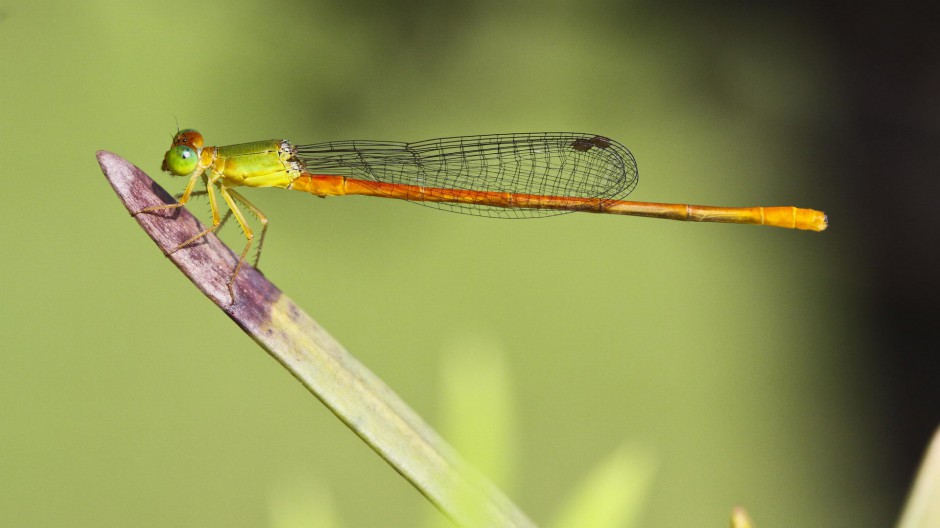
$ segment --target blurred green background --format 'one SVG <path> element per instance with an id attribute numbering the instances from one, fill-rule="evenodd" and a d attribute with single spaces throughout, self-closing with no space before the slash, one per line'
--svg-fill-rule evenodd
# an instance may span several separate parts
<path id="1" fill-rule="evenodd" d="M 2 526 L 269 526 L 282 490 L 327 489 L 344 526 L 411 526 L 433 508 L 187 282 L 127 215 L 99 171 L 94 155 L 99 148 L 117 152 L 176 193 L 185 183 L 158 171 L 175 127 L 199 129 L 213 145 L 284 137 L 304 144 L 340 138 L 415 140 L 438 136 L 521 131 L 575 130 L 607 135 L 628 145 L 639 162 L 638 200 L 727 205 L 794 205 L 827 210 L 832 226 L 825 234 L 581 214 L 531 221 L 492 221 L 372 198 L 321 199 L 268 188 L 245 193 L 271 220 L 261 269 L 434 425 L 440 425 L 441 357 L 483 341 L 499 351 L 511 382 L 516 435 L 505 462 L 516 468 L 508 493 L 536 522 L 546 521 L 587 470 L 627 441 L 654 455 L 657 469 L 641 518 L 643 526 L 724 526 L 732 505 L 745 505 L 761 526 L 885 526 L 896 517 L 904 490 L 885 451 L 889 410 L 865 387 L 874 372 L 861 352 L 873 345 L 858 293 L 873 276 L 859 252 L 865 238 L 839 193 L 842 170 L 806 139 L 851 125 L 833 48 L 799 13 L 756 8 L 713 12 L 698 4 L 626 2 L 290 2 L 0 2 L 0 143 L 7 158 L 4 183 L 0 379 L 0 520 Z M 238 242 L 240 234 L 230 226 L 222 238 Z M 204 200 L 191 207 L 205 216 Z"/>

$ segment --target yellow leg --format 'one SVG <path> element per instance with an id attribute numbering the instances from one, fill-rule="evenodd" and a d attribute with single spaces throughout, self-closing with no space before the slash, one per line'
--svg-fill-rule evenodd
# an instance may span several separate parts
<path id="1" fill-rule="evenodd" d="M 167 256 L 197 241 L 212 232 L 216 231 L 221 226 L 221 220 L 218 208 L 217 199 L 213 190 L 213 184 L 217 181 L 218 177 L 208 180 L 206 193 L 209 198 L 210 207 L 212 216 L 213 224 L 199 233 L 193 236 L 181 243 L 175 248 L 167 253 Z M 180 205 L 185 204 L 181 197 Z M 188 196 L 183 196 L 187 198 Z"/>
<path id="2" fill-rule="evenodd" d="M 222 196 L 236 220 L 242 228 L 247 240 L 247 243 L 240 256 L 233 273 L 228 283 L 228 286 L 231 298 L 231 304 L 234 304 L 235 297 L 233 284 L 251 246 L 254 237 L 253 233 L 240 209 L 238 207 L 232 195 L 237 193 L 227 188 L 224 184 L 220 184 L 219 189 Z M 242 197 L 240 201 L 245 201 Z M 247 204 L 250 208 L 255 208 Z"/>
<path id="3" fill-rule="evenodd" d="M 163 210 L 169 210 L 178 208 L 184 206 L 188 201 L 193 193 L 193 190 L 198 179 L 204 173 L 206 169 L 205 167 L 197 167 L 191 176 L 186 188 L 179 198 L 177 203 L 147 207 L 136 212 L 131 213 L 133 217 L 143 213 Z"/>
<path id="4" fill-rule="evenodd" d="M 227 210 L 227 212 L 222 216 L 220 225 L 216 232 L 219 232 L 225 225 L 227 221 L 231 218 L 232 214 L 232 210 Z M 189 197 L 192 198 L 208 195 L 208 191 L 193 191 Z M 179 200 L 183 193 L 177 193 L 174 197 Z"/>
<path id="5" fill-rule="evenodd" d="M 221 221 L 218 209 L 217 202 L 213 189 L 213 185 L 220 177 L 220 175 L 214 175 L 207 180 L 206 191 L 193 191 L 197 179 L 202 176 L 206 169 L 205 167 L 198 167 L 194 171 L 183 193 L 181 194 L 177 203 L 171 204 L 147 207 L 139 211 L 132 213 L 132 217 L 143 213 L 174 209 L 184 206 L 193 195 L 208 194 L 213 221 L 213 225 L 176 246 L 176 247 L 165 254 L 170 255 L 200 239 L 219 228 Z"/>
<path id="6" fill-rule="evenodd" d="M 194 191 L 196 180 L 205 173 L 206 167 L 198 167 L 193 173 L 183 193 L 178 196 L 178 203 L 147 207 L 131 214 L 135 216 L 144 213 L 175 209 L 183 206 L 194 196 L 208 195 L 212 217 L 212 225 L 181 243 L 166 254 L 169 255 L 192 244 L 218 229 L 230 216 L 234 216 L 246 236 L 247 242 L 241 254 L 230 279 L 227 284 L 232 304 L 235 302 L 234 283 L 253 241 L 254 235 L 245 218 L 235 201 L 241 202 L 253 214 L 258 217 L 262 224 L 262 232 L 255 264 L 257 264 L 267 227 L 267 218 L 260 210 L 235 191 L 229 189 L 220 182 L 221 174 L 214 174 L 212 170 L 206 184 L 206 191 Z M 220 214 L 214 188 L 216 184 L 229 209 L 223 219 Z"/>
<path id="7" fill-rule="evenodd" d="M 227 189 L 231 196 L 246 207 L 258 219 L 262 225 L 261 233 L 259 238 L 259 242 L 255 259 L 253 264 L 257 269 L 268 225 L 268 219 L 257 207 L 233 189 Z"/>

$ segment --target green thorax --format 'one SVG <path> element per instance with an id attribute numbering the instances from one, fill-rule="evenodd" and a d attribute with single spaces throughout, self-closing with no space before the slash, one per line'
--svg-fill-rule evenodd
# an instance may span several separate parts
<path id="1" fill-rule="evenodd" d="M 294 158 L 295 149 L 289 142 L 282 140 L 267 140 L 228 146 L 217 147 L 213 168 L 217 173 L 221 173 L 224 181 L 228 186 L 273 187 L 286 187 L 303 172 L 303 165 Z"/>

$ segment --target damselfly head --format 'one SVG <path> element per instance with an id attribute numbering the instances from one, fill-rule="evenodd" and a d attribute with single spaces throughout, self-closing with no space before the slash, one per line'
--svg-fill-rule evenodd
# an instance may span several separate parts
<path id="1" fill-rule="evenodd" d="M 169 172 L 174 175 L 180 176 L 192 174 L 196 168 L 199 160 L 199 155 L 195 148 L 182 144 L 175 144 L 166 152 L 162 165 L 162 169 Z"/>
<path id="2" fill-rule="evenodd" d="M 171 148 L 165 155 L 161 169 L 176 175 L 187 175 L 192 173 L 198 163 L 199 151 L 204 145 L 204 138 L 199 132 L 193 129 L 186 129 L 178 132 L 173 138 Z"/>
<path id="3" fill-rule="evenodd" d="M 203 136 L 197 131 L 193 129 L 186 129 L 181 131 L 180 131 L 174 136 L 172 145 L 187 145 L 197 149 L 202 148 L 204 144 Z"/>

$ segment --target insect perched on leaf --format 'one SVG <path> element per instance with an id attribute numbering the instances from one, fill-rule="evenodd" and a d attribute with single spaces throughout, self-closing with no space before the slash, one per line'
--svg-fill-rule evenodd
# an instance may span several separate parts
<path id="1" fill-rule="evenodd" d="M 724 207 L 624 201 L 638 182 L 636 160 L 622 144 L 603 136 L 579 133 L 515 133 L 441 138 L 409 143 L 353 140 L 296 146 L 285 140 L 269 140 L 222 147 L 205 146 L 202 134 L 189 128 L 176 134 L 161 167 L 173 175 L 190 177 L 178 203 L 144 208 L 134 215 L 184 206 L 194 193 L 196 183 L 202 178 L 212 214 L 212 225 L 176 247 L 176 252 L 219 228 L 222 222 L 216 191 L 245 233 L 247 241 L 228 283 L 232 304 L 235 300 L 233 284 L 255 237 L 240 206 L 256 216 L 262 224 L 255 266 L 263 244 L 268 221 L 262 212 L 233 188 L 238 187 L 277 187 L 307 192 L 320 196 L 364 195 L 400 199 L 467 214 L 490 217 L 521 218 L 555 215 L 578 211 L 694 221 L 755 224 L 816 231 L 827 229 L 827 217 L 820 211 L 790 207 Z"/>

